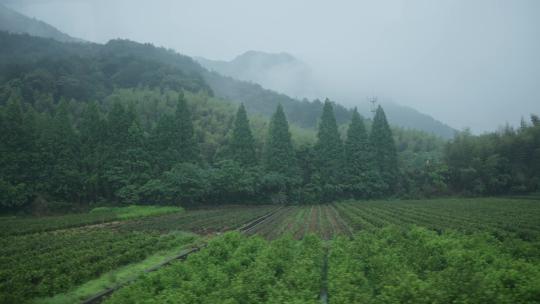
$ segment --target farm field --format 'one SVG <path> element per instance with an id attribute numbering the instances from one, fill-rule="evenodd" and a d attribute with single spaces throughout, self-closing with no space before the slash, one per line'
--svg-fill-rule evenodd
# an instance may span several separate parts
<path id="1" fill-rule="evenodd" d="M 215 238 L 200 252 L 190 256 L 185 262 L 179 262 L 148 275 L 118 291 L 104 302 L 109 304 L 130 303 L 322 303 L 361 303 L 537 303 L 539 292 L 540 266 L 537 248 L 534 254 L 522 256 L 529 248 L 526 244 L 508 251 L 497 239 L 485 234 L 468 235 L 445 232 L 441 234 L 419 227 L 409 230 L 387 227 L 380 229 L 360 232 L 352 239 L 339 237 L 328 243 L 312 234 L 296 241 L 289 235 L 268 242 L 257 236 L 249 238 L 236 233 L 229 233 Z"/>
<path id="2" fill-rule="evenodd" d="M 420 226 L 439 231 L 451 229 L 463 232 L 488 232 L 501 237 L 509 234 L 525 240 L 538 240 L 540 235 L 540 200 L 499 198 L 475 198 L 473 199 L 446 199 L 424 200 L 343 202 L 334 204 L 341 217 L 356 231 L 377 228 L 392 225 L 403 227 L 414 225 Z"/>
<path id="3" fill-rule="evenodd" d="M 405 230 L 394 227 L 387 227 L 380 229 L 363 231 L 357 234 L 353 240 L 339 238 L 328 246 L 328 297 L 330 303 L 519 303 L 538 303 L 540 292 L 540 252 L 538 244 L 533 245 L 522 241 L 502 241 L 484 233 L 465 234 L 450 232 L 439 233 L 425 228 L 415 227 Z"/>
<path id="4" fill-rule="evenodd" d="M 289 234 L 298 239 L 308 234 L 315 234 L 327 240 L 339 235 L 344 236 L 349 236 L 358 231 L 375 229 L 390 226 L 408 227 L 412 225 L 420 226 L 437 231 L 455 230 L 467 233 L 476 232 L 488 232 L 501 238 L 506 237 L 517 237 L 524 240 L 538 240 L 540 236 L 540 201 L 527 199 L 491 198 L 476 198 L 472 199 L 401 200 L 391 201 L 348 201 L 324 205 L 298 206 L 289 206 L 281 209 L 275 215 L 248 232 L 249 235 L 257 234 L 269 239 L 274 239 L 283 235 Z"/>
<path id="5" fill-rule="evenodd" d="M 118 291 L 105 303 L 265 303 L 319 303 L 318 297 L 322 280 L 321 272 L 324 254 L 322 241 L 318 237 L 310 236 L 298 241 L 288 238 L 281 238 L 270 243 L 259 237 L 248 238 L 236 233 L 228 233 L 210 241 L 207 247 L 200 252 L 191 256 L 184 262 L 178 262 L 146 277 Z"/>
<path id="6" fill-rule="evenodd" d="M 32 218 L 9 219 L 0 244 L 0 303 L 72 303 L 74 299 L 80 301 L 106 288 L 141 277 L 114 292 L 106 301 L 112 303 L 155 302 L 195 303 L 193 299 L 202 299 L 198 303 L 208 303 L 220 299 L 236 299 L 240 303 L 319 303 L 322 297 L 330 303 L 381 303 L 409 301 L 416 303 L 445 303 L 474 299 L 473 303 L 534 303 L 540 292 L 540 207 L 538 200 L 499 198 L 394 201 L 347 201 L 324 205 L 286 206 L 233 206 L 150 214 L 120 219 L 121 210 L 116 210 L 103 221 L 88 220 L 93 215 L 67 215 L 64 222 L 58 217 L 39 218 L 19 232 L 17 226 L 32 222 Z M 159 258 L 149 258 L 163 252 L 173 253 L 206 243 L 199 252 L 189 255 L 185 262 L 178 261 L 145 275 L 143 270 L 160 263 Z M 126 267 L 139 270 L 123 276 L 123 281 L 114 282 L 104 277 Z M 473 294 L 470 285 L 479 285 L 479 291 Z M 239 229 L 242 233 L 227 233 Z"/>
<path id="7" fill-rule="evenodd" d="M 268 239 L 274 239 L 286 235 L 290 235 L 296 239 L 300 239 L 309 234 L 315 234 L 327 240 L 337 235 L 351 235 L 352 232 L 350 227 L 339 214 L 336 208 L 332 205 L 314 205 L 310 206 L 290 206 L 280 209 L 276 214 L 253 229 L 247 232 L 248 236 L 256 234 L 264 237 Z"/>
<path id="8" fill-rule="evenodd" d="M 188 231 L 200 234 L 207 234 L 223 232 L 239 228 L 244 224 L 256 218 L 278 209 L 278 206 L 231 206 L 229 207 L 219 207 L 190 211 L 183 213 L 179 213 L 156 217 L 149 217 L 120 224 L 114 227 L 121 231 L 156 231 L 161 233 L 180 230 L 183 231 Z"/>
<path id="9" fill-rule="evenodd" d="M 23 236 L 5 237 L 0 241 L 0 264 L 4 266 L 0 271 L 0 292 L 2 296 L 0 300 L 5 303 L 15 303 L 31 298 L 49 296 L 64 292 L 101 274 L 127 264 L 137 262 L 154 252 L 167 249 L 194 241 L 195 237 L 191 235 L 177 234 L 160 235 L 156 233 L 124 232 L 120 233 L 106 229 L 92 229 L 90 230 L 79 230 L 33 234 Z"/>
<path id="10" fill-rule="evenodd" d="M 252 236 L 228 235 L 215 238 L 200 252 L 189 256 L 186 262 L 178 262 L 123 288 L 108 299 L 105 303 L 131 303 L 137 300 L 144 302 L 207 303 L 213 302 L 228 303 L 378 303 L 538 303 L 540 292 L 540 251 L 539 233 L 540 201 L 526 199 L 483 198 L 479 199 L 440 199 L 436 200 L 344 202 L 326 205 L 298 206 L 285 206 L 244 234 Z M 295 248 L 306 246 L 310 244 L 304 255 L 294 254 Z M 296 271 L 289 270 L 294 265 Z"/>
<path id="11" fill-rule="evenodd" d="M 119 220 L 119 214 L 127 215 L 126 210 L 118 209 L 80 214 L 39 218 L 31 225 L 33 218 L 11 219 L 1 225 L 7 227 L 0 242 L 0 303 L 23 303 L 54 296 L 68 292 L 87 282 L 122 266 L 140 262 L 155 253 L 185 248 L 209 234 L 235 229 L 275 209 L 275 206 L 239 207 L 232 206 L 182 212 L 177 209 L 173 214 L 167 206 L 167 212 L 152 212 L 139 216 Z M 21 227 L 22 233 L 16 229 Z"/>
<path id="12" fill-rule="evenodd" d="M 87 213 L 81 213 L 58 216 L 37 217 L 5 217 L 0 220 L 0 236 L 11 235 L 19 235 L 31 233 L 43 232 L 89 225 L 94 224 L 101 224 L 115 221 L 119 221 L 136 218 L 181 212 L 184 209 L 177 207 L 132 206 L 119 208 L 96 208 Z"/>

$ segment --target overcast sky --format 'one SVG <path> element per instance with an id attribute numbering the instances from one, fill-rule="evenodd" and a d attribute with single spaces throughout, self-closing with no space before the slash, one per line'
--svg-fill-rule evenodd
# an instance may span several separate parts
<path id="1" fill-rule="evenodd" d="M 353 1 L 275 0 L 269 1 L 245 0 L 212 1 L 206 0 L 183 1 L 163 0 L 146 1 L 130 0 L 0 0 L 4 4 L 26 14 L 45 21 L 73 36 L 96 42 L 103 42 L 115 38 L 125 38 L 171 48 L 188 55 L 228 60 L 248 50 L 290 53 L 309 64 L 324 82 L 325 94 L 347 105 L 365 101 L 367 95 L 377 95 L 415 108 L 457 128 L 471 127 L 475 132 L 493 130 L 507 122 L 517 124 L 523 115 L 527 120 L 530 113 L 540 114 L 540 0 L 463 0 Z"/>

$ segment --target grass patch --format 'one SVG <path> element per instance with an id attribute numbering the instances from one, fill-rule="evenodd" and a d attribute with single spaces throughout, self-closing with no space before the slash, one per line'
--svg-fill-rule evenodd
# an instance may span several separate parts
<path id="1" fill-rule="evenodd" d="M 149 256 L 141 262 L 129 264 L 103 274 L 98 278 L 89 281 L 65 293 L 58 294 L 52 297 L 35 299 L 31 302 L 38 304 L 67 304 L 78 303 L 103 290 L 117 285 L 125 283 L 143 274 L 145 270 L 161 263 L 177 255 L 183 250 L 195 244 L 199 239 L 196 234 L 185 232 L 172 232 L 177 235 L 179 245 L 170 249 L 157 252 Z"/>
<path id="2" fill-rule="evenodd" d="M 171 213 L 182 212 L 183 208 L 179 207 L 165 206 L 149 206 L 132 205 L 125 207 L 100 207 L 92 209 L 90 213 L 98 214 L 103 213 L 114 213 L 118 219 L 122 219 L 122 220 L 135 218 L 167 214 Z"/>

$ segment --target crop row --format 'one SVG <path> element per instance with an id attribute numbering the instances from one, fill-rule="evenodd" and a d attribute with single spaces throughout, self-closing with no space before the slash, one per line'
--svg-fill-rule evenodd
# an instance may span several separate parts
<path id="1" fill-rule="evenodd" d="M 360 230 L 391 225 L 401 226 L 414 224 L 439 231 L 450 229 L 467 232 L 482 231 L 489 231 L 499 236 L 505 236 L 509 234 L 516 235 L 525 240 L 536 240 L 540 235 L 540 205 L 539 201 L 523 200 L 495 199 L 447 199 L 449 200 L 411 201 L 375 201 L 361 202 L 352 201 L 335 204 L 336 208 L 344 219 L 356 230 Z"/>
<path id="2" fill-rule="evenodd" d="M 117 232 L 106 229 L 93 229 L 91 230 L 74 230 L 5 237 L 0 240 L 0 303 L 23 303 L 34 297 L 51 296 L 68 290 L 117 267 L 142 260 L 151 253 L 189 243 L 195 239 L 193 235 L 180 234 L 160 235 L 156 233 L 124 232 Z"/>
<path id="3" fill-rule="evenodd" d="M 273 216 L 253 230 L 250 234 L 257 234 L 269 239 L 274 239 L 286 234 L 291 234 L 295 239 L 300 239 L 309 234 L 315 234 L 320 236 L 325 239 L 330 239 L 337 235 L 347 235 L 351 233 L 350 227 L 347 224 L 340 216 L 334 206 L 330 205 L 315 205 L 311 206 L 290 206 L 282 209 Z"/>
<path id="4" fill-rule="evenodd" d="M 149 274 L 138 281 L 116 292 L 106 303 L 299 303 L 319 303 L 319 295 L 321 283 L 321 271 L 323 260 L 322 240 L 310 235 L 301 241 L 296 241 L 289 237 L 270 242 L 257 238 L 246 238 L 238 233 L 228 233 L 211 241 L 206 248 L 191 256 L 184 262 L 174 264 L 155 273 Z"/>
<path id="5" fill-rule="evenodd" d="M 208 234 L 236 229 L 247 222 L 262 216 L 276 209 L 276 206 L 254 206 L 250 207 L 242 206 L 230 206 L 226 207 L 220 207 L 209 209 L 196 210 L 156 217 L 150 217 L 123 223 L 118 226 L 119 231 L 157 231 L 163 233 L 167 233 L 171 231 L 189 231 L 201 234 Z"/>

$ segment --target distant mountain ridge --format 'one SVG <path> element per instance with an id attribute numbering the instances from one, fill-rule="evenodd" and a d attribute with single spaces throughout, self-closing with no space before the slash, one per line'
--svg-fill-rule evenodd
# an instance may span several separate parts
<path id="1" fill-rule="evenodd" d="M 279 53 L 275 54 L 256 51 L 248 51 L 229 61 L 211 60 L 199 57 L 194 57 L 201 65 L 211 71 L 239 80 L 252 82 L 281 93 L 299 98 L 308 97 L 312 98 L 325 96 L 319 91 L 319 86 L 313 75 L 309 66 L 289 53 Z M 401 105 L 387 100 L 381 100 L 390 122 L 401 127 L 420 130 L 446 138 L 452 138 L 456 130 L 426 114 L 420 112 L 410 107 Z M 371 117 L 371 106 L 366 102 L 358 105 L 359 112 L 366 117 Z M 219 87 L 216 83 L 215 91 L 223 93 L 232 98 L 239 98 L 239 95 Z"/>
<path id="2" fill-rule="evenodd" d="M 3 31 L 20 34 L 24 33 L 33 36 L 48 38 L 63 42 L 84 42 L 84 40 L 72 37 L 64 33 L 52 26 L 42 21 L 28 17 L 9 8 L 4 5 L 0 4 L 0 31 Z"/>
<path id="3" fill-rule="evenodd" d="M 229 61 L 211 60 L 200 57 L 194 57 L 202 66 L 211 71 L 240 80 L 257 83 L 268 89 L 281 93 L 283 93 L 295 98 L 314 98 L 320 96 L 314 91 L 312 75 L 312 71 L 308 65 L 290 54 L 284 52 L 275 54 L 257 51 L 248 51 Z"/>
<path id="4" fill-rule="evenodd" d="M 10 54 L 0 59 L 0 64 L 5 66 L 16 62 L 25 63 L 28 59 L 35 60 L 53 59 L 60 60 L 66 55 L 88 57 L 103 52 L 113 56 L 124 56 L 129 69 L 136 73 L 152 67 L 151 62 L 159 63 L 154 72 L 144 72 L 142 80 L 136 77 L 137 81 L 148 84 L 160 80 L 166 74 L 172 86 L 190 90 L 202 89 L 222 98 L 238 103 L 244 103 L 248 112 L 270 117 L 278 104 L 282 105 L 290 122 L 304 128 L 316 128 L 322 108 L 322 102 L 318 100 L 296 99 L 280 92 L 274 87 L 283 87 L 289 83 L 291 88 L 305 93 L 312 85 L 311 72 L 306 64 L 287 53 L 274 54 L 251 51 L 240 55 L 230 62 L 211 61 L 200 58 L 192 58 L 167 49 L 122 39 L 112 40 L 105 45 L 91 43 L 77 44 L 56 44 L 51 42 L 17 43 L 17 50 L 10 50 L 10 41 L 21 41 L 17 37 L 2 36 L 0 50 L 4 48 Z M 0 16 L 5 15 L 9 18 L 2 18 L 0 30 L 11 29 L 7 32 L 19 32 L 64 42 L 77 42 L 82 41 L 65 34 L 45 23 L 25 16 L 0 5 Z M 452 138 L 454 130 L 433 119 L 410 108 L 389 103 L 384 105 L 391 124 L 398 126 L 425 131 L 446 138 Z M 336 121 L 342 125 L 350 120 L 351 110 L 335 102 Z M 126 73 L 127 69 L 123 74 L 116 75 L 113 80 L 125 85 L 134 82 Z M 370 108 L 359 108 L 364 117 L 371 117 Z M 263 83 L 273 79 L 281 79 L 267 86 L 261 86 L 259 82 Z M 37 31 L 31 26 L 21 26 L 20 24 L 32 24 L 42 29 Z M 48 46 L 44 50 L 35 46 L 44 43 Z M 92 95 L 85 96 L 100 96 L 104 89 Z M 137 58 L 142 59 L 147 63 L 132 61 Z M 100 86 L 105 88 L 110 85 L 104 83 Z M 158 80 L 152 80 L 149 75 L 153 75 Z M 80 83 L 89 81 L 83 78 Z M 305 85 L 299 85 L 303 80 Z M 169 70 L 167 66 L 176 70 Z"/>

